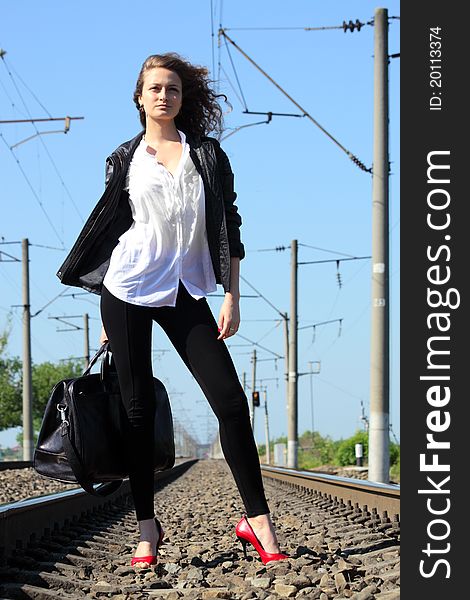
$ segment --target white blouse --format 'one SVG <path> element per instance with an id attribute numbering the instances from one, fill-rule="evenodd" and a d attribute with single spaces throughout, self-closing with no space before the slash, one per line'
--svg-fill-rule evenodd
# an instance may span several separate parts
<path id="1" fill-rule="evenodd" d="M 118 245 L 114 248 L 103 283 L 110 292 L 123 301 L 144 306 L 175 306 L 180 279 L 194 298 L 199 299 L 216 290 L 217 286 L 207 240 L 205 217 L 205 198 L 203 182 L 189 154 L 189 147 L 184 132 L 178 130 L 183 148 L 181 157 L 174 176 L 157 160 L 157 156 L 147 152 L 147 142 L 142 139 L 133 156 L 126 178 L 126 187 L 134 221 L 129 229 L 120 236 Z"/>

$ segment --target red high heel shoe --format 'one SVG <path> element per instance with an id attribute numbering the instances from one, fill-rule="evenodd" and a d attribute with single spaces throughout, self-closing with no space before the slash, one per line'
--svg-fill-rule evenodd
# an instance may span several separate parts
<path id="1" fill-rule="evenodd" d="M 157 563 L 158 550 L 163 541 L 164 533 L 160 523 L 156 517 L 154 519 L 156 524 L 159 537 L 158 541 L 156 545 L 156 553 L 153 557 L 152 555 L 146 556 L 137 556 L 139 557 L 134 556 L 131 560 L 131 566 L 133 566 L 137 563 L 148 563 L 149 566 L 153 565 Z"/>
<path id="2" fill-rule="evenodd" d="M 265 551 L 247 519 L 245 515 L 238 523 L 236 527 L 236 534 L 242 545 L 245 557 L 247 559 L 247 553 L 246 549 L 247 543 L 251 543 L 258 553 L 264 565 L 271 561 L 275 561 L 289 558 L 288 554 L 280 553 L 270 553 Z"/>

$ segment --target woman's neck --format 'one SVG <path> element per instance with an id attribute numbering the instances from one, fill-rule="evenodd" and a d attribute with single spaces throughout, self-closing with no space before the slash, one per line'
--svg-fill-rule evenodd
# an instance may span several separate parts
<path id="1" fill-rule="evenodd" d="M 152 142 L 157 145 L 162 141 L 180 141 L 180 139 L 174 120 L 166 121 L 155 121 L 148 119 L 146 125 L 145 139 L 148 143 Z"/>

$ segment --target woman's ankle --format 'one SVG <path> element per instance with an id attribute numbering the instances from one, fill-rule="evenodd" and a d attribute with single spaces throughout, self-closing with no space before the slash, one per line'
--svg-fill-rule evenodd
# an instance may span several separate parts
<path id="1" fill-rule="evenodd" d="M 260 527 L 267 526 L 273 527 L 273 525 L 269 513 L 266 514 L 253 516 L 254 517 L 247 517 L 247 518 L 250 523 Z"/>
<path id="2" fill-rule="evenodd" d="M 154 517 L 149 519 L 139 520 L 138 522 L 140 534 L 140 541 L 150 541 L 158 539 L 158 534 L 159 534 Z"/>

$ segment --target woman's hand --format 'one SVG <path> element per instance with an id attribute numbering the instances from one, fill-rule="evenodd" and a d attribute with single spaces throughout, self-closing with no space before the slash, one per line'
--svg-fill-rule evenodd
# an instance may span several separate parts
<path id="1" fill-rule="evenodd" d="M 218 322 L 219 333 L 218 340 L 225 339 L 235 334 L 238 330 L 240 322 L 239 295 L 235 296 L 228 292 L 226 292 L 224 300 L 220 310 Z"/>
<path id="2" fill-rule="evenodd" d="M 104 326 L 102 326 L 102 328 L 100 338 L 100 345 L 102 345 L 109 340 L 108 339 L 108 338 L 104 328 Z"/>

